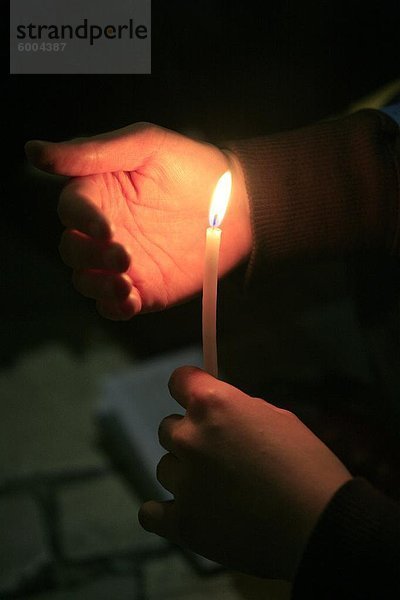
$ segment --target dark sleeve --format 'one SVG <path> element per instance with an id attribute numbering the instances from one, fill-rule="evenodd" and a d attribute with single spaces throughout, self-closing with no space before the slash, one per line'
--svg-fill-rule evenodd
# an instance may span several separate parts
<path id="1" fill-rule="evenodd" d="M 309 127 L 276 135 L 235 142 L 229 145 L 239 159 L 243 168 L 250 202 L 253 234 L 253 250 L 250 261 L 250 275 L 256 277 L 260 269 L 283 260 L 307 256 L 315 258 L 329 256 L 337 257 L 367 248 L 399 255 L 399 197 L 400 129 L 394 121 L 378 110 L 363 110 L 343 118 L 321 122 Z"/>
<path id="2" fill-rule="evenodd" d="M 400 598 L 400 506 L 377 491 L 366 481 L 357 477 L 345 484 L 336 494 L 326 508 L 311 536 L 297 571 L 292 593 L 292 600 L 375 600 Z"/>

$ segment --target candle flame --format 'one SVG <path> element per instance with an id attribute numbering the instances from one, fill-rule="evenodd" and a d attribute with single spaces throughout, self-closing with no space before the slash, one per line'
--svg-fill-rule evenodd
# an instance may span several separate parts
<path id="1" fill-rule="evenodd" d="M 230 171 L 226 171 L 219 179 L 217 183 L 212 196 L 209 214 L 210 227 L 219 227 L 225 215 L 230 196 L 232 184 L 232 177 Z"/>

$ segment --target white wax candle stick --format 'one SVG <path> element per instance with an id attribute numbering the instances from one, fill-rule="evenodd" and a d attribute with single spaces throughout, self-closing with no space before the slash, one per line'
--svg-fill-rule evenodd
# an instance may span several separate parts
<path id="1" fill-rule="evenodd" d="M 218 274 L 218 264 L 221 235 L 221 229 L 217 227 L 208 227 L 206 233 L 206 243 L 203 288 L 202 319 L 203 353 L 203 357 L 204 369 L 214 377 L 218 377 L 218 361 L 217 352 L 216 329 L 217 296 Z"/>
<path id="2" fill-rule="evenodd" d="M 231 174 L 228 170 L 219 179 L 213 193 L 209 213 L 209 219 L 210 227 L 207 228 L 206 235 L 206 244 L 204 268 L 203 285 L 202 324 L 203 346 L 203 356 L 204 368 L 208 373 L 217 378 L 218 376 L 218 364 L 216 330 L 217 296 L 219 252 L 222 232 L 219 226 L 223 220 L 231 192 L 232 180 Z"/>

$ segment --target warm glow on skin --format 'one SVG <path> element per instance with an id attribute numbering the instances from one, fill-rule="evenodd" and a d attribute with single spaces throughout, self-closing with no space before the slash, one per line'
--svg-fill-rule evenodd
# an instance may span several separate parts
<path id="1" fill-rule="evenodd" d="M 225 215 L 231 193 L 232 183 L 231 171 L 226 171 L 220 178 L 217 183 L 211 200 L 209 215 L 209 222 L 211 227 L 219 227 Z"/>

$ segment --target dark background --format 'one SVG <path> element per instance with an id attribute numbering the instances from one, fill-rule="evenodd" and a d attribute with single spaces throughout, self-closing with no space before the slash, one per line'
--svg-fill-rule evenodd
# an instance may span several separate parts
<path id="1" fill-rule="evenodd" d="M 99 402 L 92 383 L 119 369 L 108 361 L 110 355 L 136 368 L 141 361 L 201 340 L 201 299 L 158 314 L 140 316 L 127 323 L 108 322 L 96 313 L 94 302 L 80 296 L 72 287 L 70 270 L 62 264 L 57 248 L 62 229 L 56 214 L 57 199 L 64 181 L 31 168 L 24 157 L 24 142 L 36 138 L 56 141 L 103 132 L 137 121 L 149 121 L 214 142 L 292 129 L 343 113 L 354 102 L 400 76 L 400 2 L 394 1 L 338 0 L 303 1 L 295 0 L 152 0 L 152 75 L 11 76 L 5 64 L 2 94 L 2 171 L 0 179 L 0 258 L 2 313 L 0 324 L 0 440 L 1 444 L 0 507 L 9 506 L 5 521 L 9 544 L 3 544 L 3 562 L 8 560 L 10 547 L 18 548 L 13 585 L 17 590 L 55 590 L 93 580 L 119 572 L 113 555 L 114 504 L 122 522 L 125 517 L 115 490 L 104 494 L 102 481 L 111 474 L 102 468 L 90 485 L 92 457 L 93 410 Z M 244 289 L 244 265 L 219 283 L 219 355 L 222 377 L 246 391 L 295 411 L 347 465 L 353 474 L 364 475 L 381 490 L 400 500 L 400 389 L 399 270 L 395 260 L 366 254 L 346 260 L 294 262 L 271 272 L 261 293 Z M 70 571 L 69 529 L 83 531 L 76 539 L 78 558 L 85 535 L 96 541 L 91 557 L 101 555 L 97 572 L 83 561 L 78 571 Z M 47 522 L 35 528 L 47 533 L 43 560 L 43 542 L 35 550 L 35 530 L 14 496 L 22 491 Z M 135 585 L 144 585 L 144 559 L 137 552 L 126 570 Z M 74 486 L 78 507 L 70 519 L 62 501 Z M 131 525 L 134 512 L 129 495 L 123 531 Z M 32 562 L 26 572 L 25 546 L 33 540 Z M 105 346 L 111 351 L 92 362 L 87 359 Z M 154 401 L 144 393 L 138 404 Z M 101 559 L 105 550 L 109 553 L 109 564 Z M 8 15 L 1 22 L 7 30 Z"/>
<path id="2" fill-rule="evenodd" d="M 299 127 L 344 111 L 351 103 L 399 76 L 399 34 L 400 10 L 398 2 L 333 1 L 305 2 L 286 0 L 275 2 L 152 0 L 152 75 L 17 76 L 5 75 L 5 87 L 10 104 L 6 118 L 9 122 L 6 157 L 11 161 L 4 178 L 10 185 L 2 193 L 1 243 L 2 247 L 3 297 L 6 301 L 2 330 L 2 362 L 10 365 L 22 352 L 49 339 L 59 340 L 81 353 L 90 339 L 102 330 L 122 344 L 136 357 L 143 358 L 200 339 L 199 300 L 158 315 L 146 315 L 128 323 L 108 323 L 97 316 L 93 303 L 80 297 L 71 287 L 69 270 L 61 264 L 57 250 L 61 228 L 56 215 L 57 198 L 62 182 L 31 170 L 24 159 L 23 144 L 30 138 L 58 140 L 103 132 L 141 119 L 216 141 L 262 134 Z M 310 302 L 330 302 L 350 289 L 361 328 L 380 324 L 392 339 L 395 290 L 387 283 L 393 267 L 366 260 L 361 265 L 306 265 L 271 278 L 271 295 L 263 309 L 287 327 L 285 335 L 273 338 L 277 354 L 299 338 L 290 325 L 294 311 Z M 219 327 L 231 369 L 231 379 L 240 383 L 239 346 L 235 332 L 237 315 L 246 311 L 247 301 L 240 290 L 241 271 L 221 284 Z M 331 354 L 327 359 L 325 391 L 343 385 L 351 394 L 358 385 L 335 369 Z M 296 351 L 288 359 L 288 373 L 296 360 Z M 371 394 L 380 389 L 380 379 L 373 381 Z M 251 389 L 252 368 L 249 377 L 243 379 Z"/>

